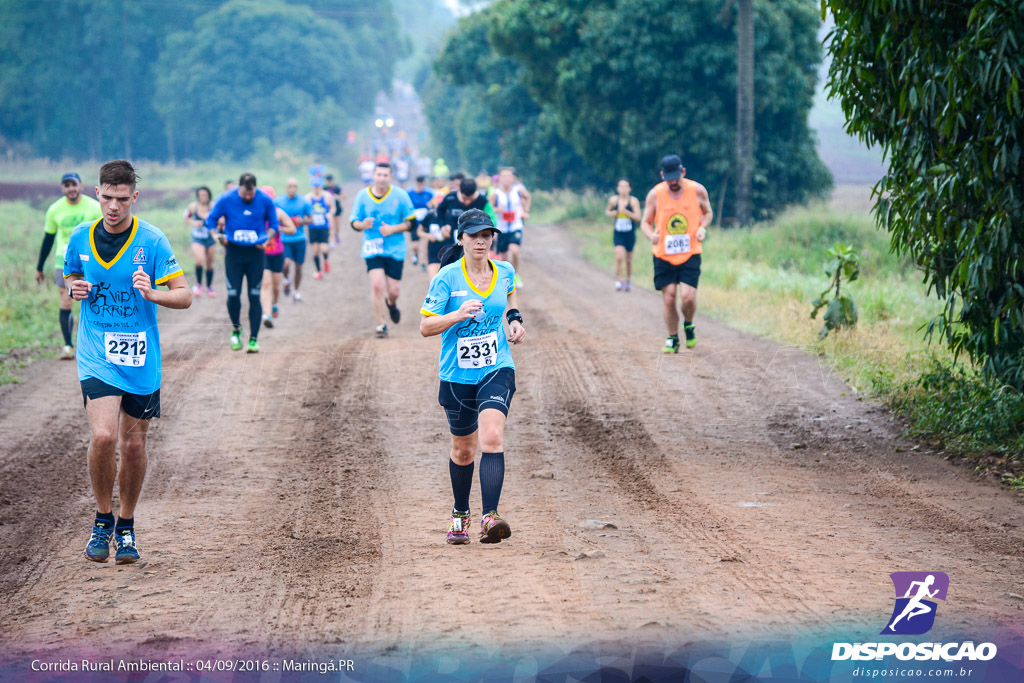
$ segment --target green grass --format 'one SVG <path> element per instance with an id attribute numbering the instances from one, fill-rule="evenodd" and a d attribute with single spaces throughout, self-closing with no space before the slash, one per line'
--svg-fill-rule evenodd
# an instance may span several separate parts
<path id="1" fill-rule="evenodd" d="M 926 343 L 922 327 L 941 310 L 941 302 L 928 294 L 914 265 L 890 252 L 888 235 L 877 229 L 869 213 L 842 211 L 820 204 L 790 209 L 775 220 L 746 229 L 723 230 L 713 226 L 704 245 L 698 312 L 737 328 L 818 354 L 858 393 L 877 398 L 905 419 L 911 433 L 929 440 L 956 455 L 987 458 L 991 465 L 1018 468 L 1003 479 L 1011 486 L 1019 485 L 1024 463 L 1024 397 L 1008 388 L 992 385 L 967 363 L 957 363 L 942 343 Z M 609 292 L 614 271 L 614 257 L 609 220 L 603 214 L 604 196 L 558 192 L 535 194 L 535 220 L 564 224 L 578 239 L 583 257 L 609 273 Z M 824 341 L 817 338 L 823 320 L 810 320 L 811 302 L 829 283 L 824 271 L 825 251 L 838 241 L 854 246 L 861 256 L 861 278 L 847 286 L 859 308 L 859 322 L 854 329 L 831 333 Z M 632 279 L 636 286 L 652 290 L 652 262 L 639 232 Z"/>

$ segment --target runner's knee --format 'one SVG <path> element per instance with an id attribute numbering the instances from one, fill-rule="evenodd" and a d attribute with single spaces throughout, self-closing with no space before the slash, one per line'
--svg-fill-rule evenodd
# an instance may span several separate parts
<path id="1" fill-rule="evenodd" d="M 103 451 L 111 451 L 115 448 L 117 441 L 117 434 L 112 430 L 108 430 L 104 428 L 94 428 L 91 440 L 92 448 Z"/>

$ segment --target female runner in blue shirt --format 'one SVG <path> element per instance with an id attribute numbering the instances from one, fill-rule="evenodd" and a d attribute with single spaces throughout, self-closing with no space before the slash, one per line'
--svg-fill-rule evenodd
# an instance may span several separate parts
<path id="1" fill-rule="evenodd" d="M 515 273 L 510 263 L 490 261 L 488 254 L 497 231 L 491 218 L 480 209 L 469 209 L 458 218 L 457 243 L 442 255 L 442 267 L 432 281 L 422 309 L 421 334 L 425 336 L 443 335 L 439 369 L 440 378 L 439 403 L 445 409 L 453 441 L 449 468 L 454 499 L 447 539 L 448 544 L 469 544 L 470 509 L 469 501 L 477 449 L 481 449 L 480 478 L 482 498 L 481 543 L 497 543 L 511 535 L 510 525 L 500 517 L 497 511 L 504 475 L 504 428 L 515 385 L 514 366 L 509 345 L 521 342 L 525 336 L 522 317 L 516 307 Z M 503 324 L 506 319 L 510 327 L 507 336 Z"/>

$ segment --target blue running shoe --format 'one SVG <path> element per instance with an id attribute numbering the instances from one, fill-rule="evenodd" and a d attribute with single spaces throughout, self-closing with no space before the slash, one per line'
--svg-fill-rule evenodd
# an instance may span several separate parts
<path id="1" fill-rule="evenodd" d="M 114 526 L 112 523 L 101 520 L 97 520 L 94 524 L 92 531 L 91 537 L 84 553 L 87 559 L 96 562 L 104 563 L 108 560 L 109 554 L 109 546 Z"/>
<path id="2" fill-rule="evenodd" d="M 133 563 L 139 560 L 140 556 L 136 546 L 136 541 L 133 528 L 118 528 L 114 535 L 114 543 L 116 551 L 115 560 L 116 564 L 128 564 Z"/>

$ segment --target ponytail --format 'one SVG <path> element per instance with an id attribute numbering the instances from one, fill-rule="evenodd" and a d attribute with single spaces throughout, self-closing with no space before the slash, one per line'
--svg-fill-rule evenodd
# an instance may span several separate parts
<path id="1" fill-rule="evenodd" d="M 457 242 L 455 244 L 446 246 L 439 251 L 440 267 L 442 268 L 458 261 L 464 256 L 464 251 L 463 246 Z"/>

